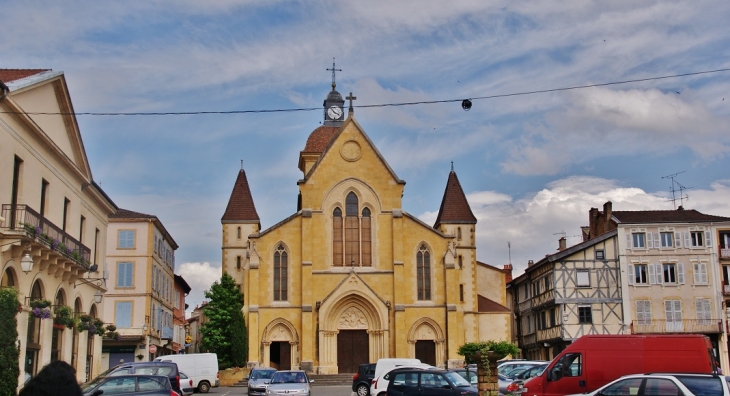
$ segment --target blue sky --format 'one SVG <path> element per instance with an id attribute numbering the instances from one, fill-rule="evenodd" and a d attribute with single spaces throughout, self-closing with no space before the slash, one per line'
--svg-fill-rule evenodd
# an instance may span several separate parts
<path id="1" fill-rule="evenodd" d="M 337 89 L 344 95 L 353 91 L 359 105 L 472 98 L 730 68 L 729 1 L 533 1 L 204 1 L 6 2 L 0 37 L 0 68 L 48 68 L 65 73 L 76 112 L 173 112 L 319 108 L 330 88 L 332 57 L 337 61 Z M 355 109 L 357 119 L 400 178 L 406 180 L 403 209 L 433 224 L 452 162 L 478 220 L 478 260 L 499 266 L 508 263 L 508 240 L 516 276 L 528 262 L 555 251 L 560 232 L 574 245 L 590 209 L 612 199 L 614 210 L 672 209 L 666 175 L 683 172 L 676 180 L 689 188 L 685 207 L 730 217 L 730 72 L 576 90 L 478 100 L 468 113 L 455 103 Z M 157 215 L 178 242 L 177 269 L 194 289 L 188 300 L 193 306 L 202 300 L 202 291 L 220 276 L 220 221 L 242 159 L 264 229 L 296 211 L 299 154 L 310 132 L 323 120 L 319 111 L 257 114 L 152 116 L 78 116 L 78 120 L 94 177 L 120 207 Z"/>

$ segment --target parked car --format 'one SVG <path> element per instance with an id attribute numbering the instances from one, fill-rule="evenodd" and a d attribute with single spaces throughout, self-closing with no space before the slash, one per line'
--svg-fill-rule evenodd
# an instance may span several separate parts
<path id="1" fill-rule="evenodd" d="M 183 371 L 179 371 L 181 388 L 182 391 L 184 396 L 192 395 L 194 392 L 193 380 L 186 375 Z"/>
<path id="2" fill-rule="evenodd" d="M 605 385 L 589 393 L 576 394 L 572 396 L 585 396 L 604 395 L 608 396 L 629 395 L 635 396 L 658 395 L 713 396 L 730 396 L 730 390 L 725 377 L 714 374 L 635 374 L 624 376 Z"/>
<path id="3" fill-rule="evenodd" d="M 517 381 L 524 381 L 531 378 L 541 374 L 549 364 L 545 363 L 543 364 L 535 365 L 535 366 L 522 370 L 518 372 L 513 372 L 513 379 Z"/>
<path id="4" fill-rule="evenodd" d="M 160 375 L 167 376 L 171 385 L 173 390 L 182 396 L 182 391 L 180 387 L 180 381 L 179 370 L 177 364 L 172 362 L 156 362 L 138 362 L 122 363 L 109 369 L 99 376 L 116 376 L 132 374 L 155 375 Z"/>
<path id="5" fill-rule="evenodd" d="M 374 376 L 376 363 L 369 363 L 367 364 L 361 364 L 358 369 L 358 372 L 353 376 L 352 385 L 352 391 L 356 393 L 359 396 L 370 396 L 370 387 Z"/>
<path id="6" fill-rule="evenodd" d="M 392 373 L 397 370 L 408 369 L 419 369 L 423 370 L 438 369 L 438 368 L 433 366 L 421 363 L 417 364 L 393 367 L 379 375 L 377 373 L 372 382 L 370 392 L 370 396 L 382 396 L 386 393 L 391 374 Z"/>
<path id="7" fill-rule="evenodd" d="M 377 377 L 387 372 L 392 370 L 393 368 L 401 366 L 401 367 L 422 364 L 422 363 L 419 359 L 403 358 L 380 358 L 376 363 L 374 376 Z"/>
<path id="8" fill-rule="evenodd" d="M 289 396 L 293 395 L 302 396 L 309 396 L 311 392 L 310 383 L 314 381 L 309 379 L 303 370 L 281 370 L 274 373 L 266 390 L 266 395 L 271 396 L 284 395 Z"/>
<path id="9" fill-rule="evenodd" d="M 468 381 L 471 385 L 476 386 L 478 379 L 476 371 L 476 367 L 472 368 L 473 367 L 465 368 L 461 368 L 449 369 L 449 371 L 454 372 L 458 374 Z"/>
<path id="10" fill-rule="evenodd" d="M 445 370 L 402 369 L 393 370 L 386 392 L 388 396 L 418 396 L 422 395 L 437 396 L 478 396 L 478 390 L 457 373 Z"/>
<path id="11" fill-rule="evenodd" d="M 248 390 L 248 396 L 262 396 L 266 394 L 266 389 L 270 382 L 272 377 L 276 371 L 276 369 L 268 367 L 262 367 L 258 368 L 253 368 L 250 372 L 247 378 L 248 382 L 247 388 Z"/>
<path id="12" fill-rule="evenodd" d="M 499 395 L 515 395 L 519 387 L 515 382 L 515 381 L 500 374 L 498 374 L 498 379 Z"/>
<path id="13" fill-rule="evenodd" d="M 211 387 L 218 387 L 219 383 L 219 368 L 217 354 L 213 353 L 195 353 L 193 354 L 174 354 L 161 356 L 155 359 L 155 361 L 167 361 L 177 363 L 179 370 L 184 370 L 193 381 L 193 385 L 200 393 L 207 393 Z"/>
<path id="14" fill-rule="evenodd" d="M 168 377 L 160 375 L 124 375 L 104 376 L 100 375 L 93 380 L 81 386 L 84 396 L 100 395 L 103 394 L 107 395 L 112 394 L 118 396 L 136 395 L 155 396 L 177 396 L 177 393 L 173 390 Z"/>
<path id="15" fill-rule="evenodd" d="M 546 364 L 549 362 L 543 361 L 513 360 L 515 361 L 505 361 L 498 365 L 498 372 L 508 378 L 512 379 L 518 373 L 538 365 Z"/>

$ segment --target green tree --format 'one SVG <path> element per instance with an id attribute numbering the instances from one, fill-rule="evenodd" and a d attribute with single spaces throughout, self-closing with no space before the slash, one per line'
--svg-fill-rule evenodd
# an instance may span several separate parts
<path id="1" fill-rule="evenodd" d="M 209 320 L 201 326 L 202 342 L 202 349 L 217 354 L 221 368 L 232 367 L 246 357 L 242 347 L 246 345 L 246 337 L 245 323 L 241 312 L 243 297 L 233 278 L 225 272 L 221 278 L 220 282 L 214 282 L 209 291 L 205 291 L 205 296 L 209 301 L 204 307 L 204 314 Z"/>
<path id="2" fill-rule="evenodd" d="M 18 337 L 17 328 L 17 316 L 19 304 L 17 297 L 17 291 L 13 288 L 8 287 L 6 288 L 0 288 L 0 365 L 3 369 L 0 372 L 0 396 L 5 396 L 16 395 L 16 391 L 18 386 L 19 368 L 19 351 L 17 347 L 17 341 Z"/>

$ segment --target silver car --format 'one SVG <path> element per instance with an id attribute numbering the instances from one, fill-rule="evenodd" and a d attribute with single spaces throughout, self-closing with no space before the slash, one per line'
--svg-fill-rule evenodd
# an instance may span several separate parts
<path id="1" fill-rule="evenodd" d="M 282 370 L 274 373 L 266 390 L 266 396 L 310 396 L 310 383 L 314 381 L 309 379 L 303 370 Z"/>
<path id="2" fill-rule="evenodd" d="M 262 367 L 258 368 L 253 368 L 247 377 L 248 381 L 247 389 L 248 391 L 248 396 L 262 396 L 266 394 L 266 390 L 276 369 L 267 367 Z"/>

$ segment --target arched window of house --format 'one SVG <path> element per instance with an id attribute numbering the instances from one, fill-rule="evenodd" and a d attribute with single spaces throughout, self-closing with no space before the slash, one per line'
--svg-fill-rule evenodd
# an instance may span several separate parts
<path id="1" fill-rule="evenodd" d="M 63 335 L 65 330 L 65 326 L 54 326 L 52 332 L 51 359 L 51 361 L 55 361 L 61 359 L 61 352 L 63 345 Z M 55 307 L 61 306 L 66 304 L 65 299 L 65 294 L 63 289 L 59 289 L 56 295 L 54 303 Z"/>
<path id="2" fill-rule="evenodd" d="M 417 278 L 418 300 L 431 300 L 431 294 L 430 254 L 424 243 L 422 244 L 417 253 Z"/>
<path id="3" fill-rule="evenodd" d="M 361 227 L 362 235 L 362 266 L 372 266 L 371 240 L 371 214 L 370 209 L 366 207 L 362 211 Z"/>
<path id="4" fill-rule="evenodd" d="M 360 254 L 359 250 L 360 246 L 360 236 L 358 212 L 358 197 L 351 191 L 346 198 L 345 236 L 345 266 L 360 266 Z"/>
<path id="5" fill-rule="evenodd" d="M 274 254 L 274 301 L 287 301 L 287 286 L 288 270 L 287 253 L 283 245 L 280 243 Z"/>
<path id="6" fill-rule="evenodd" d="M 334 209 L 333 214 L 333 266 L 343 266 L 343 226 L 342 211 L 339 207 Z"/>
<path id="7" fill-rule="evenodd" d="M 35 314 L 32 313 L 27 316 L 29 317 L 26 338 L 26 345 L 25 372 L 31 375 L 35 375 L 40 369 L 39 365 L 40 351 L 41 350 L 40 335 L 41 325 L 42 319 L 38 318 Z M 30 301 L 43 300 L 44 298 L 42 290 L 42 285 L 40 281 L 36 280 L 31 288 Z M 51 309 L 49 308 L 34 308 L 37 309 Z"/>
<path id="8" fill-rule="evenodd" d="M 16 287 L 17 283 L 14 272 L 11 268 L 7 268 L 4 273 L 1 280 L 0 281 L 0 286 L 3 287 Z"/>

